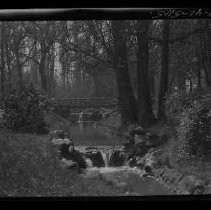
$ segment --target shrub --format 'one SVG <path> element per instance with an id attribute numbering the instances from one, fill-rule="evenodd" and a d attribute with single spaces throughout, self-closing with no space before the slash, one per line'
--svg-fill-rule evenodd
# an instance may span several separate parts
<path id="1" fill-rule="evenodd" d="M 180 91 L 174 92 L 166 97 L 166 111 L 168 116 L 176 118 L 180 118 L 181 114 L 187 109 L 189 109 L 194 106 L 195 102 L 199 102 L 204 100 L 205 96 L 206 96 L 204 91 L 200 90 L 196 90 L 192 92 Z"/>
<path id="2" fill-rule="evenodd" d="M 176 145 L 178 150 L 177 154 L 177 158 L 179 162 L 185 162 L 189 160 L 194 157 L 199 158 L 203 157 L 207 154 L 207 150 L 206 149 L 208 144 L 210 144 L 209 139 L 210 130 L 209 123 L 210 119 L 208 114 L 209 110 L 207 108 L 205 100 L 204 102 L 200 101 L 194 106 L 184 109 L 186 110 L 182 112 L 180 119 L 180 123 L 178 127 L 178 137 Z"/>
<path id="3" fill-rule="evenodd" d="M 44 131 L 46 134 L 47 130 L 45 129 L 46 125 L 46 124 L 44 120 L 44 112 L 47 108 L 48 106 L 48 102 L 45 95 L 41 92 L 33 87 L 32 85 L 27 85 L 29 86 L 24 86 L 21 92 L 15 89 L 10 90 L 4 98 L 3 107 L 4 105 L 5 115 L 4 114 L 5 123 L 6 127 L 12 129 L 20 131 L 29 132 L 43 133 Z"/>

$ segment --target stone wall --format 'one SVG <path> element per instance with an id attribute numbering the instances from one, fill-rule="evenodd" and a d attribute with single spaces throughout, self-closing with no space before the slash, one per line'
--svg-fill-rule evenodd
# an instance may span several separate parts
<path id="1" fill-rule="evenodd" d="M 70 109 L 73 108 L 79 108 L 83 109 L 88 108 L 98 108 L 103 107 L 108 108 L 115 107 L 118 105 L 118 101 L 117 98 L 97 97 L 94 97 L 90 98 L 81 98 L 63 99 L 57 99 L 51 100 L 51 103 L 54 108 L 61 107 L 66 107 Z"/>

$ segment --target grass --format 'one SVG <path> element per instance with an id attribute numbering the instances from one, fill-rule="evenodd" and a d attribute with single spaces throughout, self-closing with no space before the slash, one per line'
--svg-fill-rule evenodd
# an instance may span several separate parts
<path id="1" fill-rule="evenodd" d="M 76 172 L 62 168 L 57 157 L 57 151 L 52 146 L 47 135 L 42 135 L 16 133 L 2 128 L 0 131 L 0 196 L 12 196 L 16 197 L 20 196 L 29 197 L 35 197 L 44 196 L 48 197 L 57 196 L 119 196 L 124 195 L 124 192 L 120 189 L 106 183 L 99 177 L 89 178 L 85 178 L 77 174 Z M 71 130 L 69 122 L 58 116 L 52 113 L 47 113 L 46 118 L 50 130 L 58 129 L 62 129 L 71 134 L 74 138 L 77 145 L 87 145 L 91 146 L 96 145 L 113 145 L 120 144 L 124 140 L 120 138 L 107 139 L 103 136 L 99 127 L 98 133 L 94 132 L 93 129 L 87 129 L 84 133 L 80 133 L 78 127 L 73 125 Z M 175 140 L 174 126 L 169 125 L 165 123 L 161 123 L 152 126 L 150 131 L 165 133 L 169 136 L 169 141 L 163 146 L 164 152 L 160 155 L 166 156 L 173 162 L 175 157 L 172 151 L 173 151 Z M 195 161 L 189 165 L 178 168 L 184 173 L 195 175 L 200 178 L 211 179 L 211 165 L 210 161 L 207 161 L 202 169 L 203 164 L 199 161 Z"/>
<path id="2" fill-rule="evenodd" d="M 47 136 L 42 136 L 27 134 L 18 134 L 1 128 L 0 133 L 0 196 L 30 197 L 45 196 L 49 197 L 54 196 L 101 196 L 110 196 L 120 195 L 124 194 L 113 186 L 109 186 L 101 180 L 97 178 L 91 179 L 87 179 L 82 177 L 73 171 L 62 168 L 57 158 L 57 154 L 48 140 Z"/>
<path id="3" fill-rule="evenodd" d="M 150 127 L 149 130 L 150 132 L 158 134 L 166 134 L 168 137 L 168 142 L 161 146 L 163 150 L 163 152 L 159 154 L 159 158 L 164 164 L 167 158 L 171 167 L 178 169 L 178 170 L 186 175 L 194 175 L 195 177 L 209 181 L 211 181 L 211 161 L 210 159 L 202 160 L 196 159 L 189 161 L 185 164 L 179 164 L 175 161 L 177 158 L 178 152 L 176 149 L 176 143 L 177 139 L 176 130 L 176 125 L 170 121 L 171 122 L 160 122 Z"/>

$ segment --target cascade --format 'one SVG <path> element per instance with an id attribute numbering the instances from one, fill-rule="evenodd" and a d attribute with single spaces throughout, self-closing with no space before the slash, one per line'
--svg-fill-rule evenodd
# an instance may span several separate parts
<path id="1" fill-rule="evenodd" d="M 105 167 L 109 167 L 109 163 L 108 154 L 102 151 L 100 151 L 105 164 Z"/>
<path id="2" fill-rule="evenodd" d="M 79 115 L 78 124 L 79 122 L 79 128 L 82 133 L 83 131 L 83 112 L 80 112 Z"/>
<path id="3" fill-rule="evenodd" d="M 92 168 L 93 166 L 93 161 L 92 163 L 91 159 L 88 158 L 84 161 L 86 161 L 86 164 L 88 168 Z"/>

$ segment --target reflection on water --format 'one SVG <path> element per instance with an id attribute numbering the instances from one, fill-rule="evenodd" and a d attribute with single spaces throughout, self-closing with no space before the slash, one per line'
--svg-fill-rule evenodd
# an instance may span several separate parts
<path id="1" fill-rule="evenodd" d="M 75 123 L 70 126 L 69 130 L 71 135 L 75 141 L 76 145 L 92 146 L 109 145 L 121 145 L 124 140 L 120 137 L 108 137 L 105 133 L 105 128 L 100 122 L 96 122 L 92 121 L 93 122 L 83 122 L 83 129 L 82 126 L 80 123 Z"/>
<path id="2" fill-rule="evenodd" d="M 106 167 L 96 168 L 98 167 L 93 167 L 93 163 L 90 159 L 86 159 L 87 169 L 85 169 L 83 174 L 80 174 L 85 178 L 100 178 L 103 182 L 111 183 L 117 187 L 123 188 L 126 192 L 130 192 L 136 195 L 167 195 L 176 194 L 171 192 L 164 186 L 159 183 L 151 177 L 147 177 L 143 178 L 142 176 L 144 172 L 135 168 L 131 168 L 127 166 L 115 167 L 108 167 L 109 154 L 101 151 L 102 156 Z M 119 137 L 115 137 L 109 138 L 105 136 L 104 131 L 105 128 L 99 123 L 92 122 L 92 123 L 86 121 L 83 125 L 83 129 L 81 129 L 80 124 L 75 124 L 71 126 L 71 135 L 74 139 L 75 145 L 92 146 L 98 146 L 102 145 L 107 146 L 112 145 L 116 146 L 117 145 L 121 145 L 125 141 Z"/>

